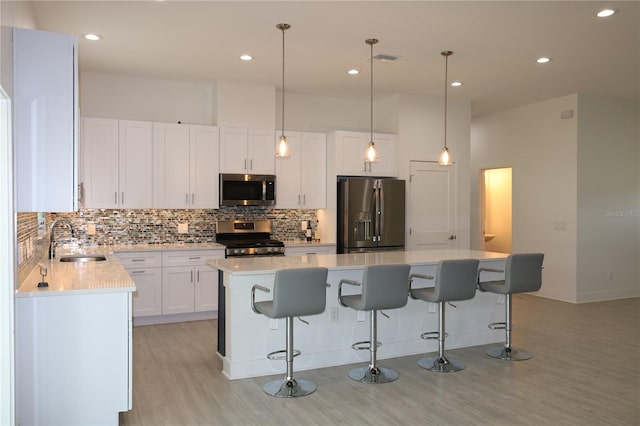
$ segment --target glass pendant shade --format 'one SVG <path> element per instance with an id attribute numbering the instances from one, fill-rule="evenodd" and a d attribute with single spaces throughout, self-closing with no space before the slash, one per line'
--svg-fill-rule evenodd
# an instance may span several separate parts
<path id="1" fill-rule="evenodd" d="M 448 148 L 447 147 L 443 147 L 438 161 L 439 165 L 444 166 L 452 165 L 451 164 L 451 160 Z"/>
<path id="2" fill-rule="evenodd" d="M 369 143 L 366 151 L 365 160 L 369 162 L 373 162 L 378 161 L 378 154 L 373 141 L 370 141 Z"/>
<path id="3" fill-rule="evenodd" d="M 277 150 L 277 156 L 283 158 L 289 157 L 290 155 L 289 144 L 288 144 L 286 136 L 282 135 L 279 138 Z"/>

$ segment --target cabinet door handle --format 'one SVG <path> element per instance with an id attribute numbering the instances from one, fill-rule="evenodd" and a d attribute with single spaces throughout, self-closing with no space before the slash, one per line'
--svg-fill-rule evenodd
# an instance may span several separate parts
<path id="1" fill-rule="evenodd" d="M 304 194 L 303 197 L 303 205 L 306 205 L 306 194 Z"/>
<path id="2" fill-rule="evenodd" d="M 245 157 L 244 162 L 244 168 L 246 171 L 247 167 L 247 160 Z"/>
<path id="3" fill-rule="evenodd" d="M 199 260 L 202 258 L 199 256 L 197 257 L 190 257 L 187 259 L 192 260 Z"/>
<path id="4" fill-rule="evenodd" d="M 196 273 L 197 277 L 197 282 L 201 281 L 200 280 L 199 275 L 199 269 Z"/>
<path id="5" fill-rule="evenodd" d="M 142 274 L 146 272 L 143 270 L 135 270 L 137 271 L 132 271 L 129 273 L 134 274 Z"/>
<path id="6" fill-rule="evenodd" d="M 250 170 L 252 170 L 253 169 L 252 164 L 252 159 L 250 159 Z"/>
<path id="7" fill-rule="evenodd" d="M 189 202 L 189 195 L 187 192 L 185 195 L 185 204 L 187 204 L 188 206 Z"/>
<path id="8" fill-rule="evenodd" d="M 366 172 L 367 170 L 367 161 L 364 161 L 363 164 L 363 171 Z"/>
<path id="9" fill-rule="evenodd" d="M 192 193 L 191 196 L 191 204 L 194 204 L 195 202 L 195 193 Z"/>
<path id="10" fill-rule="evenodd" d="M 301 198 L 299 193 L 298 195 L 298 203 L 296 204 L 300 205 L 301 203 L 300 204 L 301 199 L 300 201 Z"/>
<path id="11" fill-rule="evenodd" d="M 143 262 L 147 260 L 143 258 L 142 258 L 135 258 L 130 260 L 133 262 Z"/>
<path id="12" fill-rule="evenodd" d="M 117 192 L 114 192 L 114 203 L 116 204 L 118 203 Z"/>
<path id="13" fill-rule="evenodd" d="M 191 282 L 193 282 L 193 277 L 194 279 L 193 275 L 193 271 L 191 271 Z"/>
<path id="14" fill-rule="evenodd" d="M 124 192 L 121 192 L 121 203 L 124 204 Z"/>

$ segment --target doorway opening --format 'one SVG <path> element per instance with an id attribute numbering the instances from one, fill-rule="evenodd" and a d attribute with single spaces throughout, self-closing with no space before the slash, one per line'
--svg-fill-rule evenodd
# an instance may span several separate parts
<path id="1" fill-rule="evenodd" d="M 481 239 L 482 249 L 486 251 L 505 253 L 512 253 L 512 168 L 503 168 L 487 169 L 481 170 L 481 176 L 480 176 L 482 200 L 481 207 Z"/>

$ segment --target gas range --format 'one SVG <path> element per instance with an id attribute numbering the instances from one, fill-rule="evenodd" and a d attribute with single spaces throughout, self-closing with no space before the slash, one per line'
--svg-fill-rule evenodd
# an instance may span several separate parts
<path id="1" fill-rule="evenodd" d="M 271 238 L 271 225 L 269 220 L 235 220 L 233 221 L 216 221 L 216 242 L 226 246 L 225 255 L 227 257 L 284 256 L 284 242 Z"/>

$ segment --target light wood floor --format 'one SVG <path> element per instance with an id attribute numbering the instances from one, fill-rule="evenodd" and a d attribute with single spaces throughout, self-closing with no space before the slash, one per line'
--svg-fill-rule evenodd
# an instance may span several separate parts
<path id="1" fill-rule="evenodd" d="M 485 346 L 452 350 L 448 354 L 466 363 L 467 369 L 459 373 L 438 374 L 425 371 L 416 366 L 417 356 L 380 361 L 380 365 L 396 369 L 401 374 L 398 381 L 382 385 L 364 385 L 350 380 L 346 374 L 351 365 L 302 372 L 297 376 L 315 381 L 319 390 L 308 397 L 289 400 L 274 398 L 263 394 L 262 386 L 268 377 L 230 381 L 220 374 L 221 362 L 216 355 L 216 322 L 206 321 L 139 327 L 134 328 L 134 409 L 120 416 L 120 425 L 464 425 L 640 425 L 640 298 L 576 305 L 525 295 L 519 295 L 514 298 L 514 344 L 535 353 L 531 360 L 511 363 L 496 360 L 484 355 Z"/>

